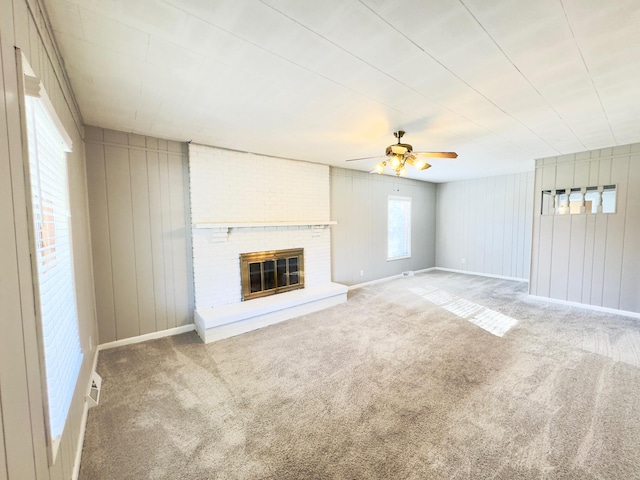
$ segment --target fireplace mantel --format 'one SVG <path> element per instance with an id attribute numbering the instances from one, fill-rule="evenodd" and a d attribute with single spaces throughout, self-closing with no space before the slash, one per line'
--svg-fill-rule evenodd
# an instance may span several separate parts
<path id="1" fill-rule="evenodd" d="M 230 229 L 247 229 L 261 227 L 276 227 L 280 228 L 309 227 L 313 236 L 319 236 L 324 229 L 331 225 L 337 224 L 337 221 L 325 220 L 317 221 L 282 221 L 260 222 L 239 222 L 235 223 L 231 222 L 209 223 L 210 222 L 195 223 L 191 224 L 194 229 L 209 229 L 211 233 L 211 239 L 215 242 L 227 242 Z"/>
<path id="2" fill-rule="evenodd" d="M 192 223 L 193 228 L 204 229 L 211 229 L 224 228 L 228 229 L 233 228 L 244 228 L 267 227 L 285 227 L 308 226 L 319 226 L 336 225 L 338 221 L 324 220 L 318 221 L 282 221 L 260 222 L 240 222 L 234 223 L 230 222 Z"/>

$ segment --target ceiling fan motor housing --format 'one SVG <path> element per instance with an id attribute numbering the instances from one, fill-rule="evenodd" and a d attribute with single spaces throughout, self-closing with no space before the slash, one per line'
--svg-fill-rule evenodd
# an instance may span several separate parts
<path id="1" fill-rule="evenodd" d="M 412 152 L 412 146 L 409 144 L 405 144 L 400 143 L 391 145 L 386 148 L 386 156 L 399 155 L 403 155 Z"/>

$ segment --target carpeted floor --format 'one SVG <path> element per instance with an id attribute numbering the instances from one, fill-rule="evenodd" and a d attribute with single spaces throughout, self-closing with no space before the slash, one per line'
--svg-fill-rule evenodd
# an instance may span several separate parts
<path id="1" fill-rule="evenodd" d="M 80 475 L 80 479 L 504 479 L 640 479 L 640 320 L 529 300 L 523 283 L 440 272 L 431 272 L 350 291 L 348 303 L 206 346 L 192 333 L 101 351 L 97 371 L 104 377 L 101 404 L 89 412 Z"/>

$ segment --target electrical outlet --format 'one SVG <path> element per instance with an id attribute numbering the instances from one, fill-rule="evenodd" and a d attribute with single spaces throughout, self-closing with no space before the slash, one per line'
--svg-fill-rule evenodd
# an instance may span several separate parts
<path id="1" fill-rule="evenodd" d="M 464 258 L 462 258 L 461 261 L 462 264 L 464 265 L 466 261 L 466 259 Z"/>
<path id="2" fill-rule="evenodd" d="M 360 272 L 360 276 L 364 276 L 364 272 L 362 269 Z"/>

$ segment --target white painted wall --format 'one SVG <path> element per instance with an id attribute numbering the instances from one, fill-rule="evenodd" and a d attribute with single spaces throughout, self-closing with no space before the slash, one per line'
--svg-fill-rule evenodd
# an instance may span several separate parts
<path id="1" fill-rule="evenodd" d="M 551 298 L 640 313 L 640 143 L 536 160 L 534 204 L 532 267 L 530 289 L 531 294 Z M 617 211 L 611 214 L 541 215 L 541 192 L 545 189 L 559 189 L 602 185 L 617 184 Z"/>
<path id="2" fill-rule="evenodd" d="M 232 151 L 206 146 L 189 144 L 189 162 L 191 213 L 192 223 L 238 223 L 329 221 L 329 166 Z M 330 258 L 330 228 L 268 226 L 270 227 L 233 228 L 220 235 L 211 228 L 192 228 L 195 299 L 196 309 L 239 302 L 241 298 L 240 269 L 239 253 L 279 249 L 304 248 L 305 262 L 305 286 L 317 286 L 331 281 Z"/>
<path id="3" fill-rule="evenodd" d="M 533 201 L 533 184 L 534 176 L 533 172 L 527 173 L 483 178 L 471 180 L 437 184 L 436 263 L 438 267 L 477 273 L 524 279 L 529 279 Z"/>

